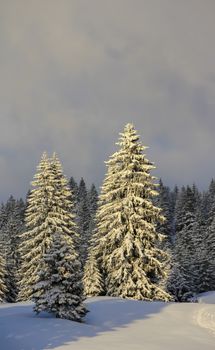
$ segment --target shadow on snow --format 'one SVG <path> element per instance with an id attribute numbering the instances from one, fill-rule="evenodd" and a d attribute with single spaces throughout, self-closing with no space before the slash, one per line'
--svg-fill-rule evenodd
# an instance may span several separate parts
<path id="1" fill-rule="evenodd" d="M 168 304 L 161 302 L 142 302 L 115 298 L 101 297 L 88 299 L 85 304 L 90 312 L 86 315 L 84 324 L 61 319 L 53 318 L 52 314 L 42 313 L 37 316 L 32 312 L 32 304 L 5 304 L 0 307 L 0 346 L 2 350 L 33 350 L 52 349 L 76 341 L 81 338 L 94 337 L 100 333 L 114 331 L 120 328 L 125 327 L 138 320 L 148 318 L 157 313 Z"/>

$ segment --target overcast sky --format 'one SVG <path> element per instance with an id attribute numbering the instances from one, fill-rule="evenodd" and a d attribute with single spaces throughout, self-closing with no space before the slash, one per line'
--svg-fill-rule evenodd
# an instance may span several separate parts
<path id="1" fill-rule="evenodd" d="M 104 162 L 114 150 L 119 133 L 127 122 L 133 122 L 144 144 L 150 147 L 146 156 L 158 166 L 154 174 L 161 177 L 166 184 L 173 186 L 196 182 L 202 189 L 206 188 L 211 178 L 215 176 L 215 23 L 215 0 L 48 0 L 0 0 L 0 200 L 4 200 L 11 194 L 17 197 L 25 195 L 43 151 L 57 152 L 63 164 L 65 173 L 69 178 L 72 174 L 78 181 L 82 175 L 88 184 L 94 182 L 100 186 L 105 172 Z"/>

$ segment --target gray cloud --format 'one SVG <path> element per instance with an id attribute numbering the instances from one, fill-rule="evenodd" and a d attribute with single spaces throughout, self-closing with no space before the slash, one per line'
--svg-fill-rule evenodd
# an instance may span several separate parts
<path id="1" fill-rule="evenodd" d="M 215 3 L 211 0 L 184 0 L 180 1 L 164 0 L 67 0 L 36 0 L 15 0 L 8 2 L 0 2 L 0 141 L 0 195 L 3 200 L 11 193 L 19 197 L 27 191 L 38 161 L 43 150 L 56 151 L 62 160 L 67 176 L 74 175 L 77 179 L 84 176 L 89 183 L 93 181 L 100 184 L 105 172 L 103 161 L 115 150 L 114 144 L 125 123 L 130 121 L 134 123 L 145 144 L 150 146 L 147 155 L 157 166 L 156 175 L 163 177 L 164 181 L 171 185 L 195 182 L 204 189 L 215 172 L 215 164 L 213 160 L 215 120 L 215 76 L 214 19 Z"/>

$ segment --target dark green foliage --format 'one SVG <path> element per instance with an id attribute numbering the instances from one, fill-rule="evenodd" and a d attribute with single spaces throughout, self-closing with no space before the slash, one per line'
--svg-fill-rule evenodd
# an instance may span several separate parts
<path id="1" fill-rule="evenodd" d="M 34 312 L 39 313 L 45 311 L 52 313 L 57 317 L 80 322 L 87 312 L 83 304 L 83 290 L 81 276 L 81 265 L 77 258 L 77 254 L 75 253 L 74 246 L 69 246 L 62 236 L 62 235 L 56 233 L 53 238 L 53 242 L 48 252 L 44 256 L 44 260 L 46 268 L 40 272 L 38 281 L 34 288 L 34 299 L 35 303 Z"/>
<path id="2" fill-rule="evenodd" d="M 90 214 L 90 210 L 89 206 L 87 189 L 83 178 L 81 178 L 81 179 L 78 190 L 78 194 L 77 213 L 77 222 L 80 238 L 79 252 L 82 265 L 84 265 L 85 261 L 87 257 L 87 251 L 89 243 L 89 236 Z"/>
<path id="3" fill-rule="evenodd" d="M 18 251 L 18 247 L 20 243 L 20 235 L 24 229 L 24 214 L 25 204 L 22 199 L 16 200 L 11 196 L 8 200 L 5 205 L 2 205 L 1 210 L 0 223 L 1 221 L 0 236 L 1 241 L 0 244 L 0 249 L 1 253 L 5 260 L 5 281 L 7 290 L 6 295 L 6 300 L 9 302 L 15 302 L 18 294 L 18 280 L 19 278 L 18 273 L 20 265 L 20 256 Z"/>
<path id="4" fill-rule="evenodd" d="M 171 245 L 173 241 L 174 231 L 174 208 L 175 204 L 174 202 L 174 198 L 170 189 L 168 186 L 164 186 L 162 181 L 160 178 L 158 189 L 158 196 L 154 198 L 156 199 L 154 201 L 157 206 L 162 209 L 162 213 L 165 218 L 165 221 L 157 224 L 157 231 L 165 235 L 169 244 Z"/>

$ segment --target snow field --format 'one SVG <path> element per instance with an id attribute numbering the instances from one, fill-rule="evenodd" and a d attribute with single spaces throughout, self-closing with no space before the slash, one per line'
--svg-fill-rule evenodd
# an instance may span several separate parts
<path id="1" fill-rule="evenodd" d="M 48 349 L 63 350 L 171 350 L 211 350 L 215 348 L 214 320 L 215 310 L 215 304 L 191 303 L 177 303 L 149 302 L 129 300 L 107 297 L 99 297 L 95 298 L 89 298 L 86 302 L 87 307 L 90 311 L 85 318 L 85 323 L 80 323 L 54 318 L 46 313 L 36 316 L 32 311 L 32 303 L 2 304 L 0 307 L 0 350 L 44 350 Z"/>

